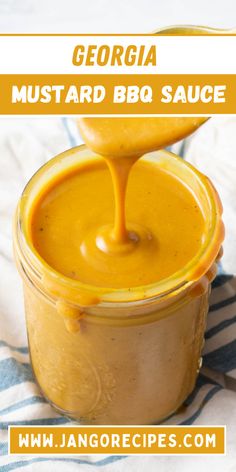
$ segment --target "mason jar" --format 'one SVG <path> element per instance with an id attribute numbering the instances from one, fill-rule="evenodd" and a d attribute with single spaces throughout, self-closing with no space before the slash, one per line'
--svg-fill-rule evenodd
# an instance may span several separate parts
<path id="1" fill-rule="evenodd" d="M 23 281 L 26 319 L 31 362 L 35 377 L 43 395 L 59 412 L 77 420 L 82 424 L 149 424 L 158 423 L 178 409 L 194 388 L 200 366 L 211 281 L 215 278 L 224 232 L 221 218 L 222 208 L 218 195 L 208 178 L 180 158 L 166 151 L 158 151 L 146 155 L 141 159 L 161 167 L 178 178 L 188 187 L 199 203 L 205 220 L 204 241 L 200 250 L 188 264 L 166 279 L 150 285 L 129 290 L 90 286 L 64 276 L 48 265 L 36 251 L 31 240 L 29 230 L 34 204 L 47 186 L 56 178 L 82 166 L 89 159 L 102 159 L 83 146 L 79 146 L 59 155 L 40 168 L 25 187 L 17 208 L 14 226 L 14 245 L 16 261 Z"/>

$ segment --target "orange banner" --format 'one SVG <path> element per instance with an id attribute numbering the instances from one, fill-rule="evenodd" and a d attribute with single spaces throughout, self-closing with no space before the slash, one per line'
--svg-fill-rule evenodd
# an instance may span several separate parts
<path id="1" fill-rule="evenodd" d="M 0 115 L 49 114 L 53 115 L 57 114 L 94 115 L 118 115 L 141 114 L 154 115 L 179 114 L 183 115 L 200 114 L 208 115 L 219 114 L 236 114 L 236 75 L 118 75 L 90 74 L 82 75 L 13 75 L 0 75 Z"/>
<path id="2" fill-rule="evenodd" d="M 9 454 L 16 454 L 109 454 L 169 454 L 173 455 L 186 454 L 225 454 L 225 426 L 126 426 L 72 426 L 74 427 L 59 426 L 55 427 L 49 426 L 36 427 L 32 426 L 11 426 L 9 429 Z"/>

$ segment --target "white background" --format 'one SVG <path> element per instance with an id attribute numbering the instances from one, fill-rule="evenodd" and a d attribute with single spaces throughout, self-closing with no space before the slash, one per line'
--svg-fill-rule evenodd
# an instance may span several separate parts
<path id="1" fill-rule="evenodd" d="M 0 31 L 15 32 L 40 32 L 44 31 L 51 32 L 96 33 L 144 33 L 153 31 L 157 28 L 172 24 L 202 24 L 224 28 L 236 26 L 236 0 L 118 0 L 20 0 L 0 0 Z"/>

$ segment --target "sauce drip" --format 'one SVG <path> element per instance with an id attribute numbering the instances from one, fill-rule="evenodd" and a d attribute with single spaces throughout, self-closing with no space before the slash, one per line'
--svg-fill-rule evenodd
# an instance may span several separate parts
<path id="1" fill-rule="evenodd" d="M 163 118 L 80 118 L 78 122 L 81 133 L 85 141 L 89 148 L 103 156 L 104 156 L 111 174 L 115 199 L 115 209 L 114 228 L 103 228 L 102 234 L 97 239 L 100 249 L 112 253 L 119 250 L 122 252 L 127 249 L 132 250 L 135 244 L 141 236 L 133 231 L 128 231 L 125 214 L 126 191 L 128 182 L 129 175 L 134 164 L 142 154 L 159 149 L 172 143 L 186 136 L 192 132 L 203 123 L 207 119 L 198 117 L 190 118 Z"/>

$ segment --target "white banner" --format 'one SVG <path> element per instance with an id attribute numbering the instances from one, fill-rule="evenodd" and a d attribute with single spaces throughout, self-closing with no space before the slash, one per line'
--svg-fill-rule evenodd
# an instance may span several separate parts
<path id="1" fill-rule="evenodd" d="M 236 74 L 236 36 L 167 36 L 151 35 L 117 36 L 101 35 L 97 36 L 61 35 L 0 35 L 0 74 Z M 82 64 L 76 66 L 75 62 Z"/>

